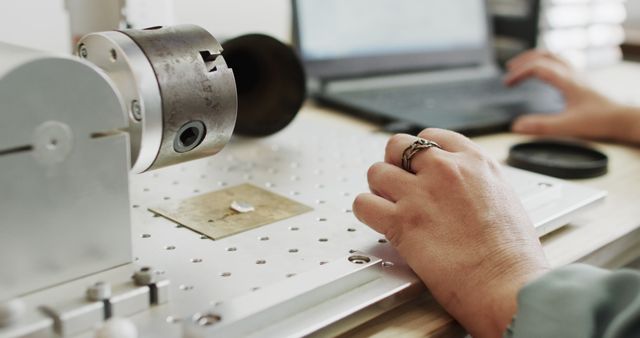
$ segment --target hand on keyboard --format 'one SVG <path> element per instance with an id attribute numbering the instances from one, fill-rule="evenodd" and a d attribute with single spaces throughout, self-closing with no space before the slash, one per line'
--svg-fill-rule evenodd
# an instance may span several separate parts
<path id="1" fill-rule="evenodd" d="M 512 129 L 516 132 L 530 134 L 566 136 L 627 142 L 640 143 L 640 109 L 625 106 L 618 104 L 584 84 L 569 64 L 560 58 L 547 52 L 537 51 L 528 51 L 507 63 L 508 73 L 504 80 L 507 85 L 513 86 L 529 78 L 534 77 L 546 82 L 560 90 L 565 97 L 566 107 L 565 111 L 560 114 L 550 115 L 531 115 L 522 117 L 514 122 Z"/>
<path id="2" fill-rule="evenodd" d="M 532 225 L 514 190 L 509 186 L 499 164 L 488 156 L 474 143 L 460 134 L 437 129 L 426 129 L 419 137 L 437 142 L 444 150 L 433 148 L 421 151 L 414 156 L 411 165 L 416 174 L 401 169 L 402 152 L 415 141 L 415 137 L 402 134 L 394 136 L 388 143 L 385 162 L 376 164 L 369 169 L 368 180 L 372 193 L 359 195 L 354 204 L 354 213 L 359 219 L 387 237 L 427 286 L 438 301 L 475 337 L 500 337 L 516 312 L 516 294 L 524 284 L 547 270 L 547 263 Z"/>

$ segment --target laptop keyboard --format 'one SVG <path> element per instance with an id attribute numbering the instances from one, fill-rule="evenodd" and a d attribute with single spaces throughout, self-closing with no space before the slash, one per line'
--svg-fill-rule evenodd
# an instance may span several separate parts
<path id="1" fill-rule="evenodd" d="M 513 104 L 522 103 L 526 98 L 525 91 L 517 89 L 507 90 L 500 78 L 476 80 L 445 84 L 396 87 L 336 93 L 332 95 L 347 98 L 351 101 L 376 106 L 391 106 L 401 109 L 412 110 L 416 108 L 434 110 L 458 110 L 455 108 L 467 108 L 467 106 Z"/>

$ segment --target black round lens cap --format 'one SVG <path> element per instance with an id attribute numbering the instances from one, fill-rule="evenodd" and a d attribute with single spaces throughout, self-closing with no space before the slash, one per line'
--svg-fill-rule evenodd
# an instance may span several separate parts
<path id="1" fill-rule="evenodd" d="M 536 141 L 518 144 L 511 148 L 507 162 L 510 166 L 555 177 L 567 179 L 580 179 L 597 177 L 606 174 L 608 170 L 608 157 L 601 152 L 581 143 L 571 141 L 557 140 L 540 140 Z"/>

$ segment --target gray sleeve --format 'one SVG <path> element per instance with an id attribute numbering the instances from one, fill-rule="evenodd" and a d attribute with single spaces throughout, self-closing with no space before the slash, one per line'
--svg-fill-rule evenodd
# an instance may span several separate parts
<path id="1" fill-rule="evenodd" d="M 518 312 L 512 324 L 505 334 L 506 338 L 544 338 L 548 337 L 581 338 L 595 337 L 614 338 L 640 337 L 640 273 L 629 270 L 611 272 L 585 265 L 577 264 L 554 270 L 524 287 L 518 295 Z"/>

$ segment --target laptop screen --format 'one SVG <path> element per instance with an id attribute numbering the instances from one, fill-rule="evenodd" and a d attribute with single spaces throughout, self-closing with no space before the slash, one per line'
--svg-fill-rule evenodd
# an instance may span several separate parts
<path id="1" fill-rule="evenodd" d="M 405 56 L 395 60 L 392 69 L 419 68 L 427 63 L 436 66 L 438 61 L 427 56 L 449 56 L 441 59 L 443 63 L 456 62 L 473 64 L 473 60 L 483 59 L 484 55 L 476 52 L 487 50 L 489 32 L 485 2 L 481 0 L 294 0 L 296 37 L 299 51 L 305 62 L 314 66 L 336 66 L 335 62 L 340 61 L 346 62 L 371 60 L 370 68 L 385 66 L 389 57 Z M 362 62 L 358 62 L 355 66 L 365 72 Z M 347 72 L 353 71 L 353 67 L 344 67 Z"/>

